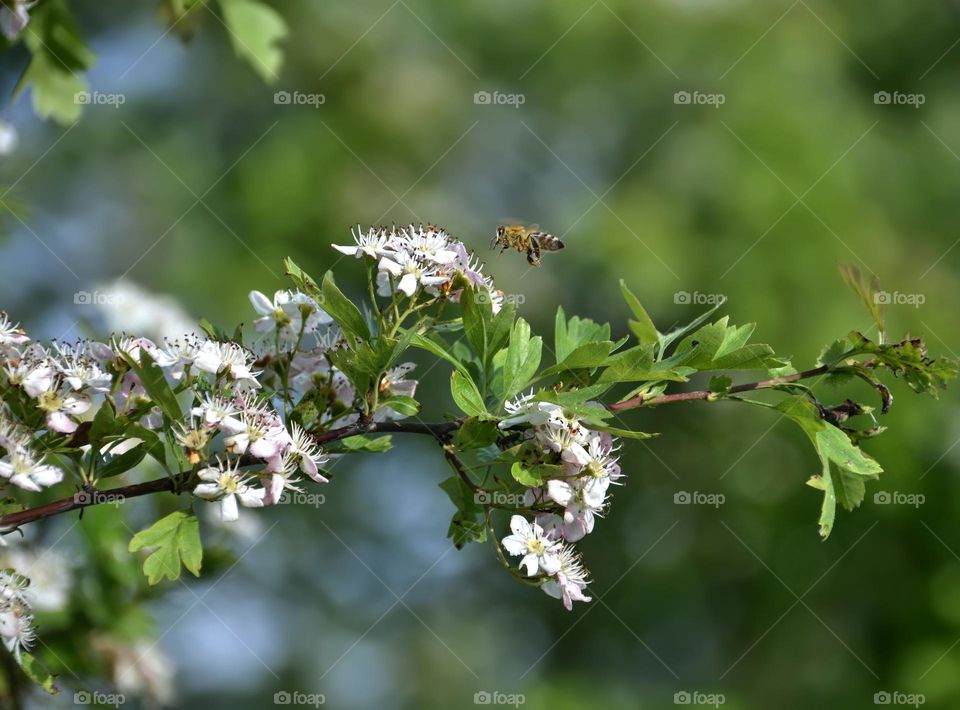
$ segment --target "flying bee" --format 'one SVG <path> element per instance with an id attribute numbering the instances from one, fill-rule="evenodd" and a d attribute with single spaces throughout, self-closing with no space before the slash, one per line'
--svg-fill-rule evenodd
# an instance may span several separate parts
<path id="1" fill-rule="evenodd" d="M 548 233 L 539 230 L 536 225 L 525 227 L 521 225 L 502 225 L 497 228 L 495 236 L 491 244 L 491 248 L 500 247 L 500 254 L 509 249 L 514 249 L 521 253 L 526 253 L 528 263 L 532 266 L 541 266 L 541 251 L 557 251 L 564 248 L 564 243 L 558 238 Z"/>

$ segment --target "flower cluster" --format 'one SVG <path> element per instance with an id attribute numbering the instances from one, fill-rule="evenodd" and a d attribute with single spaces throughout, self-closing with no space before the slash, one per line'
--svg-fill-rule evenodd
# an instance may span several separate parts
<path id="1" fill-rule="evenodd" d="M 263 334 L 275 334 L 281 350 L 297 350 L 302 343 L 305 336 L 311 336 L 322 339 L 321 326 L 332 323 L 331 317 L 321 309 L 314 299 L 304 293 L 281 290 L 276 292 L 272 300 L 259 291 L 252 291 L 249 296 L 252 306 L 261 317 L 255 321 L 254 326 L 257 332 Z"/>
<path id="2" fill-rule="evenodd" d="M 220 502 L 222 520 L 235 521 L 238 517 L 238 503 L 246 507 L 258 507 L 278 503 L 285 488 L 296 488 L 296 474 L 301 471 L 320 484 L 328 481 L 319 470 L 329 459 L 306 432 L 294 422 L 288 430 L 279 414 L 267 403 L 250 394 L 240 394 L 231 399 L 221 394 L 207 395 L 191 412 L 191 421 L 178 435 L 178 439 L 195 461 L 206 461 L 214 438 L 220 433 L 225 455 L 198 472 L 200 481 L 193 493 L 204 500 Z M 239 470 L 242 464 L 256 464 L 257 470 L 253 473 Z M 258 482 L 263 486 L 258 488 L 253 485 Z"/>
<path id="3" fill-rule="evenodd" d="M 0 573 L 0 638 L 5 646 L 19 661 L 21 650 L 28 650 L 36 637 L 33 622 L 33 611 L 25 593 L 30 581 L 9 569 L 2 569 Z"/>
<path id="4" fill-rule="evenodd" d="M 405 227 L 375 227 L 365 231 L 359 226 L 353 231 L 354 245 L 333 245 L 340 252 L 358 258 L 367 258 L 376 262 L 378 295 L 388 297 L 397 294 L 412 298 L 421 291 L 433 297 L 457 302 L 464 286 L 469 285 L 489 289 L 494 312 L 498 312 L 503 302 L 503 294 L 494 288 L 492 280 L 482 274 L 480 264 L 471 254 L 463 242 L 454 239 L 440 227 L 409 224 Z"/>
<path id="5" fill-rule="evenodd" d="M 581 558 L 572 545 L 594 530 L 595 519 L 607 508 L 609 490 L 622 476 L 618 460 L 615 456 L 616 442 L 609 434 L 588 429 L 579 419 L 556 404 L 534 400 L 531 393 L 506 404 L 507 416 L 499 424 L 501 429 L 523 428 L 525 456 L 542 470 L 552 472 L 543 485 L 526 489 L 525 504 L 537 512 L 533 523 L 516 514 L 511 520 L 511 535 L 501 541 L 508 554 L 522 557 L 520 566 L 530 576 L 540 575 L 544 592 L 562 600 L 568 610 L 574 601 L 591 601 L 584 593 L 588 580 Z"/>

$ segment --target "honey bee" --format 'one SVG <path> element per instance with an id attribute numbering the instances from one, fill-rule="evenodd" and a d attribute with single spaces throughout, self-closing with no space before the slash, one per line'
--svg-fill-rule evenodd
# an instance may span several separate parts
<path id="1" fill-rule="evenodd" d="M 525 227 L 521 225 L 502 225 L 497 227 L 497 231 L 490 248 L 500 247 L 500 253 L 508 249 L 514 249 L 521 253 L 526 253 L 528 263 L 532 266 L 541 266 L 541 251 L 557 251 L 564 248 L 564 243 L 558 238 L 548 233 L 539 230 L 536 225 Z"/>

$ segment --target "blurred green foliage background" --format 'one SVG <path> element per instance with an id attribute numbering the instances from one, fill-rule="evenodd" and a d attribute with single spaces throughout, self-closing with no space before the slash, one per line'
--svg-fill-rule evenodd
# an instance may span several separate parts
<path id="1" fill-rule="evenodd" d="M 877 275 L 890 293 L 923 294 L 924 304 L 888 308 L 890 335 L 921 334 L 940 355 L 960 350 L 956 312 L 959 263 L 956 190 L 960 182 L 960 2 L 762 2 L 758 0 L 602 0 L 327 3 L 291 1 L 275 5 L 292 27 L 282 73 L 270 87 L 235 57 L 216 17 L 204 12 L 189 43 L 165 33 L 152 4 L 109 1 L 76 9 L 99 60 L 90 74 L 91 90 L 124 93 L 123 107 L 89 106 L 73 128 L 38 122 L 23 97 L 5 113 L 22 136 L 18 151 L 2 160 L 2 177 L 23 221 L 8 215 L 0 256 L 1 305 L 38 337 L 77 337 L 90 317 L 73 295 L 121 277 L 177 298 L 188 312 L 227 326 L 253 317 L 245 295 L 285 287 L 280 260 L 287 254 L 316 274 L 336 263 L 353 223 L 434 222 L 475 247 L 504 291 L 524 297 L 520 313 L 550 337 L 554 308 L 613 322 L 615 334 L 627 332 L 617 280 L 624 277 L 662 328 L 691 318 L 704 307 L 680 302 L 723 293 L 732 322 L 759 321 L 757 337 L 807 368 L 823 345 L 870 320 L 838 277 L 837 264 L 850 261 Z M 453 552 L 444 538 L 451 506 L 435 484 L 449 474 L 430 442 L 404 441 L 389 455 L 343 462 L 322 506 L 259 511 L 240 563 L 219 581 L 211 575 L 155 604 L 162 649 L 178 664 L 179 708 L 268 707 L 277 691 L 323 693 L 330 708 L 472 708 L 476 691 L 523 693 L 526 708 L 670 708 L 677 692 L 723 693 L 728 708 L 872 707 L 876 692 L 924 693 L 927 707 L 960 707 L 960 454 L 956 391 L 931 404 L 902 388 L 885 422 L 891 431 L 865 446 L 887 469 L 858 512 L 841 514 L 830 541 L 820 543 L 815 524 L 821 494 L 803 485 L 818 465 L 801 432 L 764 412 L 695 403 L 628 415 L 629 423 L 663 436 L 624 447 L 627 484 L 582 549 L 594 576 L 594 602 L 567 613 L 556 602 L 507 578 L 487 546 Z M 495 258 L 487 244 L 503 219 L 534 221 L 569 244 L 532 271 L 517 254 Z M 420 384 L 427 420 L 452 410 L 443 365 Z M 723 494 L 721 507 L 673 504 L 679 491 Z M 3 57 L 4 87 L 11 89 L 27 55 L 16 51 Z M 324 95 L 320 106 L 274 103 L 275 91 Z M 924 494 L 920 506 L 876 503 L 877 491 Z M 338 278 L 359 297 L 359 265 L 342 258 Z M 923 95 L 922 106 L 876 103 L 875 92 Z M 522 96 L 522 105 L 476 103 L 477 91 Z M 722 106 L 698 103 L 694 93 L 722 95 Z"/>

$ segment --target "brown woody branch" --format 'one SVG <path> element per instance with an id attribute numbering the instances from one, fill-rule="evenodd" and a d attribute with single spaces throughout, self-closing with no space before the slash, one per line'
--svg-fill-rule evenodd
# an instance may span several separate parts
<path id="1" fill-rule="evenodd" d="M 191 481 L 194 472 L 186 471 L 164 478 L 106 490 L 98 490 L 88 486 L 72 496 L 37 507 L 0 516 L 0 529 L 10 532 L 22 525 L 64 513 L 104 503 L 110 503 L 160 492 L 178 492 Z M 430 435 L 442 443 L 464 423 L 462 419 L 436 423 L 412 422 L 376 422 L 362 420 L 350 425 L 312 435 L 316 443 L 321 444 L 363 434 L 406 433 Z M 636 408 L 688 401 L 700 401 L 715 398 L 717 394 L 707 389 L 652 397 L 648 400 L 641 395 L 607 406 L 612 411 L 622 411 Z M 730 387 L 726 394 L 734 394 L 771 388 L 828 373 L 831 368 L 826 365 L 789 375 Z M 453 452 L 445 448 L 443 453 L 460 474 L 459 462 Z"/>
<path id="2" fill-rule="evenodd" d="M 98 490 L 89 486 L 81 489 L 73 496 L 32 508 L 0 516 L 0 529 L 10 532 L 22 525 L 64 513 L 106 503 L 114 503 L 128 499 L 161 492 L 179 492 L 192 478 L 194 472 L 186 471 L 168 477 L 106 490 Z M 441 440 L 461 426 L 462 419 L 438 423 L 408 422 L 360 422 L 314 435 L 314 439 L 321 444 L 365 433 L 409 433 L 429 435 Z"/>
<path id="3" fill-rule="evenodd" d="M 717 393 L 707 390 L 692 391 L 658 396 L 646 399 L 642 394 L 607 406 L 610 411 L 622 411 L 647 406 L 656 406 L 675 402 L 708 400 L 717 397 Z M 727 394 L 735 394 L 771 388 L 828 373 L 831 368 L 827 364 L 819 367 L 785 376 L 755 382 L 732 386 L 727 390 Z"/>

